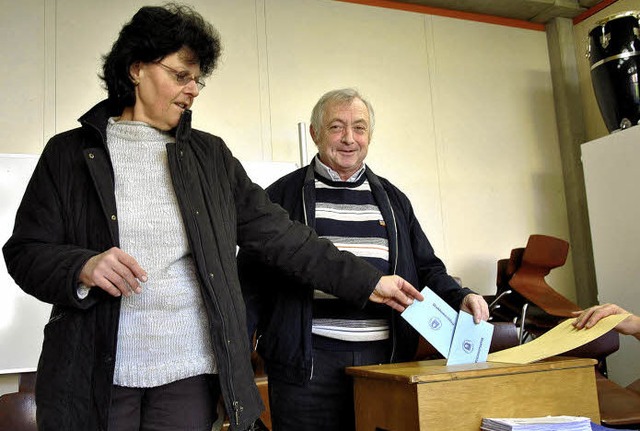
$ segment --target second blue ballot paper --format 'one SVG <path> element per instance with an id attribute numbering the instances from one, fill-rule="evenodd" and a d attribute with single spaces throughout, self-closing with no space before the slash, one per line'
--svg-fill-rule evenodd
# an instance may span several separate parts
<path id="1" fill-rule="evenodd" d="M 471 315 L 463 311 L 457 312 L 426 286 L 421 292 L 424 297 L 424 301 L 415 301 L 400 315 L 410 324 L 447 359 L 447 365 L 454 365 L 481 362 L 486 362 L 493 333 L 493 325 L 485 321 L 475 324 Z"/>

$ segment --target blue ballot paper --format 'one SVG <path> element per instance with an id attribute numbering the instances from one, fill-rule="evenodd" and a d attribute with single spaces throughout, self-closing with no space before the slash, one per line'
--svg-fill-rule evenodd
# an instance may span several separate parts
<path id="1" fill-rule="evenodd" d="M 459 313 L 446 364 L 449 365 L 454 365 L 483 362 L 486 362 L 490 346 L 494 328 L 490 323 L 483 321 L 477 324 L 473 320 L 473 316 L 465 311 L 460 311 Z"/>
<path id="2" fill-rule="evenodd" d="M 448 357 L 452 339 L 454 334 L 458 313 L 430 289 L 426 286 L 421 292 L 424 297 L 424 301 L 415 301 L 402 312 L 401 316 L 410 324 L 446 358 Z"/>
<path id="3" fill-rule="evenodd" d="M 448 360 L 446 365 L 455 365 L 479 362 L 486 362 L 493 333 L 493 325 L 483 321 L 477 325 L 473 321 L 473 316 L 463 311 L 457 312 L 426 286 L 421 292 L 424 297 L 424 301 L 415 301 L 400 315 L 412 326 Z"/>

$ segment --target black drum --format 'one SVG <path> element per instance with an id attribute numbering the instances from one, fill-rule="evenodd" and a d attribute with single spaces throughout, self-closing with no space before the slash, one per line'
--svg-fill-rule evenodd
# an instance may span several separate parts
<path id="1" fill-rule="evenodd" d="M 595 27 L 589 32 L 589 42 L 587 55 L 591 65 L 591 77 L 596 98 L 605 123 L 610 133 L 617 130 L 627 128 L 638 124 L 640 119 L 640 85 L 639 81 L 640 41 L 640 11 L 631 11 L 612 16 L 599 21 Z"/>

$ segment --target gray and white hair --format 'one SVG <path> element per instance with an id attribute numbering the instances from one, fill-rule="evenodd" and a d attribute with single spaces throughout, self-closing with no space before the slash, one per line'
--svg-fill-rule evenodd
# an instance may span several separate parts
<path id="1" fill-rule="evenodd" d="M 356 90 L 352 88 L 345 88 L 330 91 L 326 93 L 321 97 L 313 108 L 310 120 L 311 126 L 314 130 L 316 134 L 322 133 L 322 128 L 324 121 L 324 116 L 326 108 L 331 104 L 338 103 L 336 104 L 350 103 L 355 99 L 360 99 L 365 105 L 369 113 L 369 138 L 371 138 L 373 132 L 375 121 L 375 117 L 373 109 L 369 101 L 365 98 Z"/>

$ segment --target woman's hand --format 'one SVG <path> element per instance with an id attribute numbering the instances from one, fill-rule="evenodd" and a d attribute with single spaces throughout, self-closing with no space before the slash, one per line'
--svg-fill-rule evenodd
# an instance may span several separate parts
<path id="1" fill-rule="evenodd" d="M 402 278 L 396 275 L 390 275 L 381 277 L 369 299 L 373 302 L 385 304 L 400 312 L 404 311 L 406 307 L 412 304 L 414 299 L 423 300 L 424 298 L 421 293 L 414 288 L 411 284 Z"/>
<path id="2" fill-rule="evenodd" d="M 624 314 L 631 314 L 631 315 L 618 324 L 614 329 L 619 332 L 626 335 L 632 335 L 640 339 L 640 317 L 634 315 L 619 306 L 615 304 L 604 304 L 600 305 L 594 306 L 582 311 L 572 313 L 577 316 L 576 321 L 572 324 L 578 329 L 584 328 L 588 329 L 592 327 L 603 318 L 611 315 Z"/>
<path id="3" fill-rule="evenodd" d="M 138 263 L 134 258 L 117 247 L 114 247 L 89 259 L 85 264 L 80 273 L 79 281 L 87 287 L 98 287 L 104 290 L 111 295 L 117 297 L 122 295 L 129 296 L 133 293 L 141 293 L 142 289 L 140 282 L 147 282 L 147 273 Z"/>

